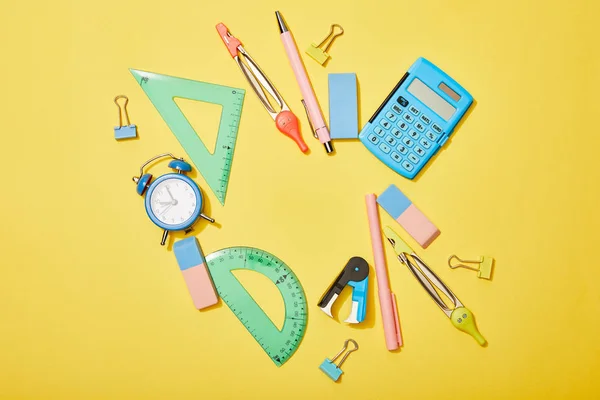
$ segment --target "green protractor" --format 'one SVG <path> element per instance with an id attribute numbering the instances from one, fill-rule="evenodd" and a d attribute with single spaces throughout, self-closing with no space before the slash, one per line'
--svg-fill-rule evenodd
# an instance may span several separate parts
<path id="1" fill-rule="evenodd" d="M 297 349 L 304 335 L 307 323 L 307 305 L 305 293 L 297 277 L 287 265 L 275 256 L 265 251 L 249 247 L 230 247 L 212 253 L 205 258 L 217 291 L 222 299 L 277 366 L 280 366 L 288 360 Z M 231 271 L 244 269 L 257 272 L 265 276 L 275 284 L 282 296 L 285 308 L 285 320 L 280 331 L 235 276 Z"/>

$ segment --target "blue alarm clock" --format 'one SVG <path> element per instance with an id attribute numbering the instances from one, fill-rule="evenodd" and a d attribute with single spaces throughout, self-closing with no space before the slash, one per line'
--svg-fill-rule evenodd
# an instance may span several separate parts
<path id="1" fill-rule="evenodd" d="M 192 166 L 181 158 L 177 158 L 168 152 L 151 158 L 140 167 L 140 175 L 132 178 L 137 185 L 136 190 L 140 196 L 145 196 L 145 209 L 152 222 L 164 230 L 162 238 L 161 245 L 165 244 L 169 231 L 188 230 L 200 217 L 213 223 L 216 221 L 202 213 L 203 201 L 202 192 L 198 185 L 184 173 L 192 171 Z M 144 168 L 149 164 L 161 158 L 172 158 L 168 166 L 177 172 L 163 175 L 154 180 L 152 175 L 144 172 Z"/>
<path id="2" fill-rule="evenodd" d="M 424 58 L 419 58 L 404 75 L 360 132 L 359 138 L 368 150 L 394 171 L 409 179 L 415 178 L 418 174 L 446 142 L 473 102 L 473 96 L 442 70 Z"/>

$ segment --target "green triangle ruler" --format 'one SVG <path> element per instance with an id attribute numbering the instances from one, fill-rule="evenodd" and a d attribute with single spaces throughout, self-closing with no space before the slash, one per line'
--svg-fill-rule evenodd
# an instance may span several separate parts
<path id="1" fill-rule="evenodd" d="M 220 202 L 224 203 L 231 170 L 231 166 L 235 147 L 245 90 L 148 72 L 130 69 L 131 72 L 182 146 Z M 175 97 L 200 101 L 221 105 L 222 109 L 219 128 L 214 153 L 210 152 L 175 102 Z"/>
<path id="2" fill-rule="evenodd" d="M 280 366 L 288 360 L 298 347 L 304 335 L 307 322 L 307 303 L 303 289 L 298 279 L 288 266 L 276 257 L 265 251 L 249 247 L 231 247 L 214 252 L 205 258 L 212 278 L 219 295 L 222 299 L 277 366 Z M 280 291 L 285 305 L 285 318 L 283 326 L 280 331 L 232 273 L 232 271 L 241 269 L 251 270 L 262 274 L 271 280 Z"/>

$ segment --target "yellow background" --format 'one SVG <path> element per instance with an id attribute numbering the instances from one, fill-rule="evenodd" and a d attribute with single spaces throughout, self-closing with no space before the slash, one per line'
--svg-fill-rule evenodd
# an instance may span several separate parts
<path id="1" fill-rule="evenodd" d="M 595 1 L 407 1 L 397 2 L 355 1 L 104 1 L 4 2 L 0 8 L 2 125 L 0 260 L 1 345 L 0 398 L 291 399 L 415 399 L 598 398 L 600 392 L 598 228 L 600 224 L 598 101 L 600 58 L 597 42 L 599 6 Z M 129 67 L 248 89 L 225 207 L 207 190 L 208 212 L 221 226 L 199 223 L 195 229 L 205 253 L 233 245 L 256 246 L 285 260 L 300 278 L 309 302 L 309 326 L 300 348 L 287 364 L 277 369 L 224 304 L 205 313 L 194 310 L 170 248 L 159 246 L 161 231 L 148 220 L 131 179 L 145 159 L 164 150 L 183 155 L 183 150 L 128 71 Z M 469 90 L 478 102 L 447 146 L 416 182 L 405 180 L 383 165 L 356 141 L 336 143 L 337 153 L 330 158 L 308 132 L 297 86 L 281 45 L 273 11 L 282 10 L 301 49 L 325 36 L 331 23 L 340 23 L 347 31 L 331 48 L 332 59 L 325 70 L 305 55 L 304 60 L 323 109 L 327 112 L 327 73 L 356 71 L 360 82 L 361 126 L 418 56 L 428 57 Z M 418 251 L 474 313 L 489 346 L 481 349 L 470 337 L 456 330 L 386 246 L 391 285 L 397 297 L 405 345 L 398 354 L 385 349 L 373 273 L 366 326 L 351 327 L 339 322 L 349 312 L 348 296 L 333 321 L 316 308 L 319 297 L 350 256 L 360 255 L 373 262 L 364 203 L 364 193 L 379 192 L 395 182 L 443 231 L 429 249 Z M 306 157 L 276 129 L 227 52 L 213 27 L 221 20 L 239 37 L 299 116 L 312 153 Z M 454 253 L 467 258 L 487 254 L 497 259 L 493 282 L 478 279 L 475 272 L 448 269 L 445 259 Z M 325 357 L 331 357 L 349 336 L 361 344 L 344 365 L 341 383 L 335 385 L 317 369 Z M 139 140 L 118 143 L 112 138 L 118 112 L 112 100 L 118 94 L 128 94 L 131 121 L 139 126 Z M 260 277 L 241 276 L 277 321 L 282 312 L 276 291 Z M 213 135 L 215 111 L 206 107 L 209 117 L 189 115 L 205 139 Z M 163 163 L 153 170 L 156 176 L 168 170 Z M 208 189 L 201 176 L 194 175 L 201 186 Z M 382 212 L 382 223 L 394 223 Z"/>

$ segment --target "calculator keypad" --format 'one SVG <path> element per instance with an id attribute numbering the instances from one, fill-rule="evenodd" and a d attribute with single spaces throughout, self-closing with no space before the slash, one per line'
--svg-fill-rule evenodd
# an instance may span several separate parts
<path id="1" fill-rule="evenodd" d="M 414 144 L 414 142 L 409 138 L 405 136 L 402 138 L 402 142 L 408 147 L 412 147 Z"/>
<path id="2" fill-rule="evenodd" d="M 368 139 L 371 143 L 376 144 L 378 144 L 380 140 L 379 139 L 378 137 L 373 134 L 370 134 L 368 137 Z"/>
<path id="3" fill-rule="evenodd" d="M 385 119 L 383 119 L 380 121 L 380 125 L 385 129 L 389 129 L 391 126 L 391 122 Z"/>
<path id="4" fill-rule="evenodd" d="M 405 113 L 404 113 L 402 117 L 405 121 L 411 124 L 413 123 L 414 119 L 414 118 L 411 114 Z"/>
<path id="5" fill-rule="evenodd" d="M 407 161 L 405 161 L 401 164 L 403 168 L 410 172 L 414 169 L 413 165 Z"/>
<path id="6" fill-rule="evenodd" d="M 379 146 L 380 150 L 387 154 L 388 153 L 392 150 L 391 149 L 386 143 L 381 143 Z"/>
<path id="7" fill-rule="evenodd" d="M 413 174 L 421 169 L 423 165 L 442 144 L 437 142 L 443 137 L 443 128 L 428 115 L 420 110 L 416 105 L 410 104 L 406 98 L 400 96 L 390 102 L 390 104 L 380 114 L 367 133 L 367 145 L 377 151 L 380 158 L 388 158 L 387 163 L 402 174 Z"/>
<path id="8" fill-rule="evenodd" d="M 397 141 L 396 139 L 391 136 L 388 135 L 385 139 L 386 142 L 392 147 L 396 145 Z"/>

